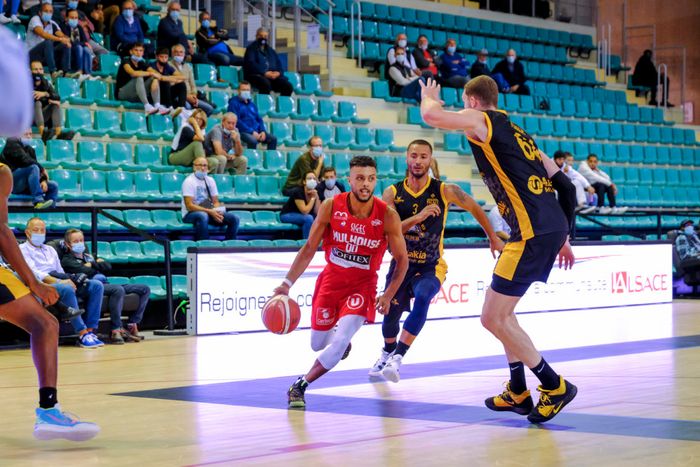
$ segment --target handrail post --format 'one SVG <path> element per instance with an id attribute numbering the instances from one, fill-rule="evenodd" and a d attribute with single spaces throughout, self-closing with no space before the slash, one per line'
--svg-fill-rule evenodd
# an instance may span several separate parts
<path id="1" fill-rule="evenodd" d="M 94 256 L 97 257 L 98 255 L 98 229 L 97 212 L 97 208 L 93 206 L 91 209 L 91 237 L 92 251 Z"/>
<path id="2" fill-rule="evenodd" d="M 270 43 L 273 48 L 276 47 L 276 0 L 272 0 L 271 13 L 271 25 L 269 33 L 270 35 Z"/>
<path id="3" fill-rule="evenodd" d="M 663 93 L 661 97 L 664 102 L 664 108 L 668 108 L 668 90 L 666 85 L 666 81 L 668 73 L 668 69 L 667 64 L 663 63 L 658 65 L 657 79 L 656 90 L 657 91 L 656 106 L 658 109 L 659 105 L 659 89 L 662 85 Z M 664 71 L 663 75 L 664 79 L 663 87 L 661 82 L 662 72 L 661 74 L 662 69 Z"/>
<path id="4" fill-rule="evenodd" d="M 175 326 L 173 312 L 173 304 L 172 283 L 171 260 L 170 240 L 166 239 L 164 243 L 165 274 L 166 290 L 166 305 L 168 316 L 168 330 L 173 331 Z"/>
<path id="5" fill-rule="evenodd" d="M 333 38 L 333 8 L 331 4 L 329 4 L 328 16 L 329 20 L 328 22 L 327 39 L 327 64 L 326 64 L 328 75 L 328 84 L 329 90 L 333 90 L 333 81 L 332 60 Z"/>
<path id="6" fill-rule="evenodd" d="M 362 39 L 362 19 L 361 4 L 359 0 L 354 0 L 357 5 L 358 29 L 358 45 L 359 49 L 358 56 L 359 56 L 358 63 L 359 67 L 362 68 L 362 58 L 363 54 Z"/>
<path id="7" fill-rule="evenodd" d="M 300 55 L 301 43 L 301 17 L 300 4 L 299 0 L 295 0 L 294 5 L 294 31 L 295 53 L 296 72 L 299 73 L 300 71 L 301 53 Z"/>

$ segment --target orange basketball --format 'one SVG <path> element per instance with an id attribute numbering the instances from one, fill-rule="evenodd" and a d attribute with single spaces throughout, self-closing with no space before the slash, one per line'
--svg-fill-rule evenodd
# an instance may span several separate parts
<path id="1" fill-rule="evenodd" d="M 277 334 L 287 334 L 293 331 L 298 326 L 301 316 L 299 305 L 292 299 L 285 295 L 277 295 L 269 299 L 262 309 L 262 320 L 266 328 L 271 332 Z"/>

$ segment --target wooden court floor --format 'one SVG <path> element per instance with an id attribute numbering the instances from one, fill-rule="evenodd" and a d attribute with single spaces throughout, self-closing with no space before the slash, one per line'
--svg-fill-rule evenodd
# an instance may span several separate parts
<path id="1" fill-rule="evenodd" d="M 41 442 L 32 439 L 33 413 L 37 398 L 36 379 L 28 350 L 0 351 L 0 466 L 226 466 L 230 465 L 369 466 L 696 466 L 700 465 L 700 301 L 679 301 L 664 305 L 522 315 L 520 320 L 555 368 L 579 387 L 579 395 L 556 419 L 540 427 L 531 426 L 523 416 L 491 412 L 483 406 L 483 398 L 500 392 L 507 375 L 497 342 L 473 319 L 429 321 L 405 359 L 400 383 L 370 382 L 365 372 L 378 356 L 381 338 L 380 326 L 365 326 L 356 337 L 351 356 L 307 391 L 307 411 L 287 411 L 285 391 L 288 385 L 312 363 L 314 357 L 308 345 L 308 331 L 299 330 L 285 337 L 263 333 L 201 337 L 149 338 L 141 343 L 90 350 L 66 347 L 60 349 L 59 400 L 64 408 L 103 427 L 97 439 L 81 444 L 65 441 Z M 532 390 L 537 381 L 527 376 Z"/>

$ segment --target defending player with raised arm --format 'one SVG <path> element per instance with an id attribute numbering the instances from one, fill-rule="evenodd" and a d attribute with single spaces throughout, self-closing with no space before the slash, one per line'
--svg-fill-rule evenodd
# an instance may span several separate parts
<path id="1" fill-rule="evenodd" d="M 543 358 L 519 324 L 514 311 L 517 304 L 534 281 L 546 281 L 558 255 L 560 268 L 567 269 L 573 265 L 574 257 L 568 237 L 574 218 L 575 188 L 553 161 L 540 151 L 531 136 L 510 120 L 505 112 L 497 109 L 498 89 L 494 80 L 487 76 L 480 76 L 469 81 L 464 87 L 463 98 L 465 109 L 458 112 L 444 111 L 440 96 L 440 87 L 432 79 L 422 85 L 421 115 L 427 123 L 438 128 L 463 131 L 467 137 L 482 178 L 497 203 L 499 211 L 511 229 L 511 236 L 497 262 L 490 287 L 487 291 L 481 317 L 482 324 L 503 343 L 510 370 L 510 380 L 502 394 L 485 399 L 486 406 L 495 411 L 510 411 L 527 416 L 532 423 L 540 423 L 551 419 L 576 396 L 577 388 L 555 372 Z M 524 365 L 531 369 L 541 383 L 539 402 L 534 406 L 525 380 Z"/>
<path id="2" fill-rule="evenodd" d="M 379 358 L 369 372 L 370 377 L 383 377 L 393 382 L 398 382 L 400 378 L 399 370 L 404 356 L 425 324 L 430 303 L 445 280 L 447 265 L 443 257 L 443 242 L 447 212 L 450 204 L 454 204 L 470 212 L 477 220 L 488 236 L 492 254 L 503 249 L 503 242 L 497 237 L 481 207 L 457 185 L 445 183 L 428 175 L 433 161 L 431 143 L 421 139 L 410 142 L 407 149 L 407 176 L 404 180 L 386 188 L 383 194 L 383 199 L 387 205 L 396 209 L 402 221 L 401 227 L 406 242 L 409 260 L 409 269 L 398 292 L 392 301 L 389 313 L 384 316 L 382 327 L 384 345 Z M 397 344 L 401 315 L 407 311 L 409 315 L 404 323 L 400 338 Z M 395 265 L 392 260 L 387 277 L 387 284 L 393 280 Z M 414 299 L 412 308 L 410 299 Z"/>
<path id="3" fill-rule="evenodd" d="M 384 314 L 388 312 L 391 300 L 401 284 L 408 267 L 406 248 L 401 231 L 401 221 L 395 210 L 373 195 L 377 180 L 376 162 L 368 156 L 356 156 L 350 162 L 350 192 L 340 194 L 323 202 L 305 245 L 299 251 L 282 284 L 274 289 L 274 294 L 288 295 L 290 288 L 307 268 L 322 241 L 327 265 L 317 279 L 312 301 L 311 332 L 311 346 L 314 351 L 322 351 L 307 374 L 297 379 L 288 390 L 288 403 L 290 408 L 305 408 L 305 391 L 308 385 L 336 366 L 350 351 L 352 338 L 365 322 L 374 323 L 375 311 Z M 377 297 L 377 271 L 381 265 L 388 244 L 396 264 L 396 275 L 384 292 Z"/>

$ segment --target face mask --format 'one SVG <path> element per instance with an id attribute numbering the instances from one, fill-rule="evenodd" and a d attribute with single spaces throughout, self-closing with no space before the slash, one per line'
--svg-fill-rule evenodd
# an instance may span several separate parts
<path id="1" fill-rule="evenodd" d="M 227 129 L 222 127 L 222 132 L 227 135 L 230 135 L 231 133 L 231 131 Z"/>
<path id="2" fill-rule="evenodd" d="M 516 58 L 513 56 L 507 56 L 506 59 L 509 64 L 513 64 L 514 63 Z"/>
<path id="3" fill-rule="evenodd" d="M 402 39 L 398 41 L 398 46 L 404 48 L 405 48 L 407 44 L 407 40 L 403 39 Z"/>
<path id="4" fill-rule="evenodd" d="M 251 91 L 241 91 L 240 93 L 240 97 L 245 100 L 250 100 L 251 98 Z"/>
<path id="5" fill-rule="evenodd" d="M 134 55 L 131 55 L 131 60 L 138 63 L 139 62 L 143 60 L 143 57 L 138 56 Z"/>
<path id="6" fill-rule="evenodd" d="M 78 19 L 69 19 L 68 22 L 69 27 L 72 28 L 76 28 L 78 25 Z"/>
<path id="7" fill-rule="evenodd" d="M 313 147 L 312 149 L 312 153 L 316 158 L 320 157 L 323 153 L 323 151 L 322 147 Z"/>
<path id="8" fill-rule="evenodd" d="M 78 5 L 78 1 L 71 1 L 67 3 L 69 9 L 74 10 L 72 9 L 77 9 Z"/>
<path id="9" fill-rule="evenodd" d="M 74 253 L 79 254 L 79 255 L 84 253 L 85 249 L 85 243 L 83 242 L 79 242 L 72 245 L 71 248 Z"/>
<path id="10" fill-rule="evenodd" d="M 30 239 L 29 238 L 30 243 L 37 247 L 43 245 L 45 241 L 46 237 L 46 234 L 32 233 Z"/>
<path id="11" fill-rule="evenodd" d="M 257 41 L 260 46 L 266 46 L 267 44 L 267 39 L 263 38 L 258 38 Z"/>
<path id="12" fill-rule="evenodd" d="M 694 233 L 694 227 L 691 225 L 684 227 L 684 233 L 687 235 L 693 235 Z"/>
<path id="13" fill-rule="evenodd" d="M 134 13 L 133 9 L 125 9 L 122 13 L 125 18 L 128 19 L 132 19 L 134 14 Z"/>
<path id="14" fill-rule="evenodd" d="M 479 62 L 485 65 L 488 63 L 488 59 L 482 59 L 484 60 L 479 60 Z"/>
<path id="15" fill-rule="evenodd" d="M 424 51 L 428 49 L 428 45 L 427 44 L 423 44 L 419 46 L 419 50 L 420 49 Z"/>
<path id="16" fill-rule="evenodd" d="M 456 46 L 448 46 L 447 49 L 448 53 L 453 54 L 456 52 Z"/>
<path id="17" fill-rule="evenodd" d="M 31 138 L 23 137 L 22 138 L 21 136 L 20 141 L 24 146 L 30 146 Z"/>
<path id="18" fill-rule="evenodd" d="M 51 19 L 52 18 L 52 14 L 48 13 L 42 13 L 41 16 L 41 18 L 44 23 L 48 23 Z"/>
<path id="19" fill-rule="evenodd" d="M 329 178 L 325 180 L 325 184 L 328 189 L 332 189 L 334 188 L 336 183 L 336 179 L 334 178 Z"/>
<path id="20" fill-rule="evenodd" d="M 206 178 L 207 174 L 207 172 L 205 171 L 195 171 L 194 173 L 196 178 L 203 180 Z"/>
<path id="21" fill-rule="evenodd" d="M 172 20 L 177 22 L 180 16 L 180 12 L 178 11 L 171 11 L 169 14 L 169 15 Z"/>
<path id="22" fill-rule="evenodd" d="M 210 20 L 203 20 L 202 23 L 201 22 L 203 28 L 208 29 L 210 26 Z"/>
<path id="23" fill-rule="evenodd" d="M 174 56 L 173 58 L 175 62 L 179 64 L 183 63 L 185 57 L 183 56 Z"/>
<path id="24" fill-rule="evenodd" d="M 313 179 L 308 179 L 310 180 L 306 180 L 306 188 L 311 190 L 315 189 L 317 185 L 317 181 Z"/>
<path id="25" fill-rule="evenodd" d="M 401 64 L 403 64 L 405 61 L 405 55 L 396 55 L 396 61 Z"/>

